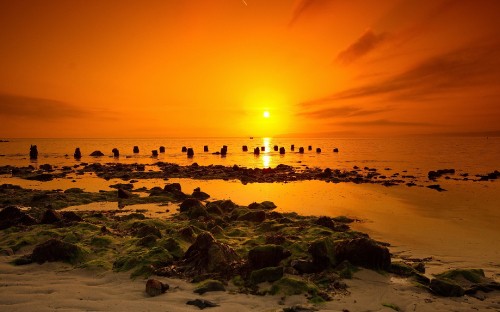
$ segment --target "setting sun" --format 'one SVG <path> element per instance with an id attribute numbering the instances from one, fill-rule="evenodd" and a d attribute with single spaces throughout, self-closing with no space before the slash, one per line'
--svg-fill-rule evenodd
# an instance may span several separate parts
<path id="1" fill-rule="evenodd" d="M 270 117 L 270 113 L 268 111 L 264 111 L 263 116 L 265 118 L 269 118 Z"/>

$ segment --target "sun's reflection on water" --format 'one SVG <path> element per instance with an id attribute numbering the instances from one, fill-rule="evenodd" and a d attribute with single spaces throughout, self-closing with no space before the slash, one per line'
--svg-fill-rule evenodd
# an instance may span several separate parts
<path id="1" fill-rule="evenodd" d="M 262 159 L 263 168 L 268 168 L 270 167 L 272 162 L 271 159 L 271 155 L 269 155 L 269 154 L 271 150 L 271 138 L 267 137 L 266 137 L 264 138 L 263 139 L 263 146 L 265 149 L 263 152 L 264 156 L 263 154 Z"/>

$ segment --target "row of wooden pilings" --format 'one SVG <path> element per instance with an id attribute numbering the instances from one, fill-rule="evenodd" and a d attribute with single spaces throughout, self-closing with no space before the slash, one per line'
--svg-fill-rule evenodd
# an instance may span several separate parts
<path id="1" fill-rule="evenodd" d="M 35 145 L 31 145 L 30 150 L 30 159 L 37 159 L 38 155 L 37 146 Z M 181 150 L 184 154 L 185 152 L 189 158 L 194 156 L 194 149 L 183 146 Z M 223 156 L 227 155 L 228 147 L 224 145 L 219 152 L 213 153 Z M 278 144 L 273 146 L 274 151 L 278 151 L 282 155 L 286 153 L 285 147 L 278 147 Z M 255 147 L 253 151 L 254 155 L 259 155 L 261 151 L 265 153 L 265 146 L 260 147 Z M 81 159 L 82 155 L 80 150 L 77 146 L 74 153 L 74 159 Z M 112 151 L 114 157 L 117 158 L 120 156 L 120 151 L 115 147 Z M 95 151 L 89 155 L 92 156 L 105 156 L 101 151 Z M 133 150 L 134 155 L 139 153 L 139 147 L 134 145 Z M 160 145 L 159 149 L 159 153 L 165 153 L 165 147 Z M 157 158 L 158 154 L 158 150 L 152 150 L 152 156 Z M 242 149 L 243 152 L 248 152 L 248 146 L 243 144 Z M 298 153 L 303 154 L 305 151 L 304 147 L 299 147 Z M 204 152 L 209 152 L 209 148 L 207 144 L 204 147 Z M 291 144 L 290 150 L 295 152 L 295 146 Z M 338 148 L 334 148 L 333 150 L 334 154 L 339 152 Z M 316 148 L 316 153 L 321 153 L 321 148 Z M 312 146 L 308 146 L 308 150 L 311 151 L 312 150 Z"/>

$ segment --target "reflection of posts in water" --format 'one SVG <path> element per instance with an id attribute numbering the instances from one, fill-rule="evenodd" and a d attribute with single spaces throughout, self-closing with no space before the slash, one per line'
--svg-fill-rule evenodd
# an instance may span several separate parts
<path id="1" fill-rule="evenodd" d="M 38 153 L 37 146 L 35 145 L 31 145 L 30 147 L 30 151 L 29 156 L 30 154 L 30 159 L 34 160 L 38 158 Z"/>

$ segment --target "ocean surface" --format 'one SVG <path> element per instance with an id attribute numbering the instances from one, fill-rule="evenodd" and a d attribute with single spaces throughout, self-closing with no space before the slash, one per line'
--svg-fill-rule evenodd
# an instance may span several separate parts
<path id="1" fill-rule="evenodd" d="M 279 164 L 287 164 L 298 168 L 303 167 L 350 169 L 354 166 L 382 169 L 407 170 L 409 174 L 426 175 L 429 170 L 451 168 L 472 174 L 482 174 L 500 169 L 500 137 L 442 137 L 436 138 L 420 137 L 418 138 L 377 138 L 335 139 L 253 138 L 192 138 L 134 139 L 3 139 L 10 141 L 0 143 L 0 165 L 7 165 L 25 166 L 30 164 L 73 165 L 80 162 L 112 162 L 152 164 L 159 161 L 188 165 L 196 162 L 200 165 L 223 165 L 228 166 L 237 165 L 252 168 L 260 168 L 275 167 Z M 29 158 L 29 148 L 31 144 L 38 145 L 39 159 L 33 163 Z M 183 146 L 194 148 L 194 158 L 189 158 L 181 150 Z M 80 148 L 83 156 L 79 162 L 72 157 L 76 147 Z M 161 145 L 167 150 L 156 157 L 152 157 L 152 150 L 158 150 Z M 225 144 L 227 148 L 227 156 L 213 155 L 221 149 Z M 265 151 L 258 156 L 253 155 L 254 147 L 264 147 Z M 91 153 L 98 150 L 107 155 L 103 157 L 89 157 Z M 112 158 L 112 148 L 117 148 L 120 152 L 120 159 Z M 281 156 L 274 146 L 285 147 L 286 153 Z M 133 153 L 133 146 L 138 146 L 141 151 L 137 154 Z M 242 145 L 248 146 L 248 152 L 242 152 Z M 305 154 L 298 153 L 299 147 L 304 147 Z M 203 152 L 205 144 L 209 148 L 209 152 Z M 291 145 L 295 145 L 295 151 L 291 151 Z M 334 147 L 339 149 L 338 153 L 333 152 Z M 317 147 L 321 149 L 321 153 L 316 152 Z M 307 150 L 310 145 L 313 150 Z"/>

